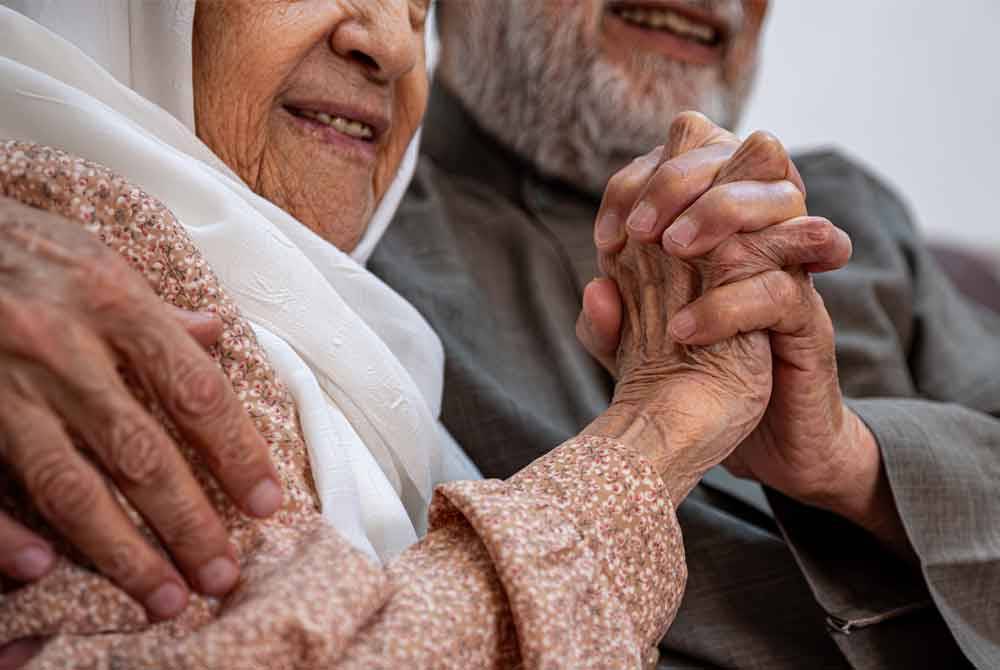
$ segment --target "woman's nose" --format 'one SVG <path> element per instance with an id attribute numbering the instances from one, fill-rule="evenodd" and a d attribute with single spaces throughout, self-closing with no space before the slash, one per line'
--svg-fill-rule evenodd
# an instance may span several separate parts
<path id="1" fill-rule="evenodd" d="M 409 0 L 378 0 L 361 3 L 365 8 L 350 19 L 341 23 L 331 35 L 331 47 L 336 54 L 365 66 L 368 77 L 385 82 L 394 81 L 409 72 L 416 65 L 422 45 L 422 34 L 411 25 L 409 6 Z"/>

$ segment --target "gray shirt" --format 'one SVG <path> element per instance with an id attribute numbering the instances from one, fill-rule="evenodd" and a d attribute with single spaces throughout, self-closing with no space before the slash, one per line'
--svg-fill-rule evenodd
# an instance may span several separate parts
<path id="1" fill-rule="evenodd" d="M 810 213 L 826 216 L 852 236 L 856 254 L 847 269 L 815 278 L 835 323 L 841 382 L 850 403 L 877 436 L 903 523 L 920 560 L 919 570 L 902 563 L 849 523 L 768 492 L 769 507 L 758 489 L 715 474 L 679 508 L 690 570 L 686 599 L 662 649 L 671 667 L 766 668 L 864 668 L 1000 666 L 1000 458 L 1000 319 L 959 297 L 926 253 L 901 201 L 871 174 L 836 152 L 818 152 L 795 157 L 808 187 Z M 540 176 L 480 131 L 447 92 L 436 90 L 425 129 L 425 152 L 404 205 L 369 266 L 421 310 L 441 337 L 447 354 L 443 421 L 486 476 L 506 477 L 574 434 L 607 406 L 612 382 L 575 341 L 574 329 L 582 287 L 596 272 L 590 234 L 598 199 Z"/>

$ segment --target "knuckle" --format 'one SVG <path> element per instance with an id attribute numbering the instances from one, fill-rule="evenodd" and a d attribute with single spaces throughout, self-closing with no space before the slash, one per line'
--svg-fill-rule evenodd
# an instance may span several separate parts
<path id="1" fill-rule="evenodd" d="M 212 450 L 212 457 L 218 470 L 222 472 L 231 471 L 239 471 L 258 463 L 259 455 L 252 447 L 255 442 L 255 436 L 248 434 L 254 429 L 251 427 L 247 428 L 241 416 L 234 415 L 225 417 L 224 429 L 221 434 L 221 438 Z"/>
<path id="2" fill-rule="evenodd" d="M 670 126 L 670 131 L 680 130 L 684 130 L 693 122 L 699 122 L 703 117 L 702 113 L 690 110 L 686 110 L 678 113 L 674 116 Z"/>
<path id="3" fill-rule="evenodd" d="M 666 162 L 658 167 L 650 182 L 649 195 L 659 204 L 661 209 L 666 210 L 677 209 L 685 207 L 697 197 L 696 184 L 685 171 L 672 162 Z"/>
<path id="4" fill-rule="evenodd" d="M 609 181 L 607 190 L 609 201 L 613 203 L 619 203 L 630 200 L 635 197 L 645 184 L 644 174 L 640 169 L 638 163 L 634 162 L 616 173 Z"/>
<path id="5" fill-rule="evenodd" d="M 141 319 L 133 322 L 133 327 L 111 334 L 116 346 L 126 353 L 131 360 L 144 363 L 154 369 L 164 369 L 163 366 L 169 366 L 171 359 L 169 346 L 165 343 L 162 332 L 156 328 L 154 319 Z"/>
<path id="6" fill-rule="evenodd" d="M 731 238 L 724 241 L 710 252 L 706 263 L 703 263 L 705 279 L 710 287 L 720 286 L 747 277 L 760 270 L 760 265 L 755 257 L 747 248 L 745 240 Z"/>
<path id="7" fill-rule="evenodd" d="M 759 266 L 774 270 L 783 268 L 792 265 L 798 265 L 802 252 L 800 248 L 802 244 L 790 236 L 786 237 L 778 236 L 766 232 L 761 235 L 750 234 L 744 242 L 748 250 L 747 253 L 758 261 Z"/>
<path id="8" fill-rule="evenodd" d="M 685 193 L 688 189 L 689 176 L 687 171 L 683 169 L 673 162 L 667 162 L 660 166 L 655 175 L 655 185 L 658 190 L 669 196 L 676 196 Z"/>
<path id="9" fill-rule="evenodd" d="M 709 123 L 708 119 L 701 113 L 689 110 L 676 114 L 671 122 L 668 133 L 672 143 L 676 145 L 680 143 L 684 138 L 688 134 L 694 129 Z"/>
<path id="10" fill-rule="evenodd" d="M 176 364 L 176 375 L 174 384 L 173 407 L 181 416 L 198 421 L 217 419 L 227 413 L 230 406 L 229 399 L 231 390 L 225 378 L 214 365 L 187 359 Z"/>
<path id="11" fill-rule="evenodd" d="M 181 552 L 203 548 L 215 539 L 217 532 L 218 525 L 210 508 L 189 500 L 185 500 L 176 504 L 171 508 L 169 516 L 158 526 L 158 530 L 165 543 L 173 550 Z"/>
<path id="12" fill-rule="evenodd" d="M 89 312 L 99 316 L 112 317 L 135 314 L 144 302 L 140 295 L 141 284 L 124 260 L 102 246 L 79 255 L 74 265 L 73 274 L 81 302 Z"/>
<path id="13" fill-rule="evenodd" d="M 802 193 L 794 183 L 787 179 L 785 179 L 774 183 L 774 187 L 776 196 L 791 203 L 791 208 L 800 211 L 804 214 L 806 208 L 805 199 Z"/>
<path id="14" fill-rule="evenodd" d="M 830 248 L 836 242 L 836 232 L 832 223 L 825 219 L 810 219 L 805 232 L 805 238 L 808 245 L 819 250 L 825 250 Z"/>
<path id="15" fill-rule="evenodd" d="M 731 276 L 747 267 L 750 263 L 752 255 L 747 249 L 746 245 L 735 239 L 730 239 L 717 246 L 712 254 L 712 259 L 722 275 L 727 277 Z"/>
<path id="16" fill-rule="evenodd" d="M 61 316 L 58 310 L 45 304 L 25 299 L 5 293 L 0 296 L 0 318 L 3 324 L 3 337 L 4 347 L 15 354 L 35 359 L 44 352 L 48 351 L 65 324 L 65 317 Z"/>
<path id="17" fill-rule="evenodd" d="M 87 472 L 81 464 L 71 462 L 68 454 L 53 450 L 40 456 L 30 467 L 26 475 L 26 483 L 37 506 L 44 515 L 62 528 L 75 528 L 81 524 L 83 518 L 92 513 L 100 494 L 100 485 L 96 477 Z"/>
<path id="18" fill-rule="evenodd" d="M 132 590 L 139 584 L 148 580 L 152 571 L 151 567 L 144 565 L 139 558 L 143 553 L 142 548 L 131 542 L 123 541 L 117 541 L 106 545 L 106 549 L 93 559 L 99 570 L 127 590 Z"/>
<path id="19" fill-rule="evenodd" d="M 786 307 L 799 301 L 799 293 L 796 285 L 793 279 L 787 273 L 780 271 L 769 272 L 759 275 L 759 282 L 763 290 L 773 304 L 777 306 Z"/>
<path id="20" fill-rule="evenodd" d="M 758 150 L 769 155 L 780 157 L 785 155 L 786 151 L 783 144 L 773 133 L 763 130 L 757 130 L 748 139 L 748 143 L 752 143 Z"/>
<path id="21" fill-rule="evenodd" d="M 730 239 L 725 241 L 721 244 L 713 251 L 711 256 L 714 262 L 726 269 L 735 269 L 742 265 L 746 264 L 750 257 L 750 254 L 745 245 L 736 239 Z"/>
<path id="22" fill-rule="evenodd" d="M 634 162 L 617 171 L 609 179 L 606 190 L 609 195 L 613 195 L 621 191 L 623 184 L 628 178 L 631 172 L 634 171 Z"/>
<path id="23" fill-rule="evenodd" d="M 710 199 L 708 210 L 712 216 L 706 217 L 722 232 L 734 232 L 744 229 L 751 221 L 751 208 L 747 207 L 742 197 L 739 184 L 728 184 L 713 190 L 714 197 Z"/>
<path id="24" fill-rule="evenodd" d="M 165 446 L 158 437 L 150 422 L 134 417 L 115 422 L 109 437 L 110 462 L 108 466 L 112 473 L 125 486 L 149 487 L 163 482 L 167 477 L 167 460 L 164 453 Z"/>

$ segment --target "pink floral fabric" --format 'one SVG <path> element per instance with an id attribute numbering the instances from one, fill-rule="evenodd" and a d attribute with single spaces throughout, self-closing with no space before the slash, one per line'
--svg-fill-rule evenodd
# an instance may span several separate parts
<path id="1" fill-rule="evenodd" d="M 266 522 L 245 517 L 228 502 L 190 449 L 184 451 L 232 535 L 244 571 L 240 586 L 223 601 L 196 596 L 181 618 L 151 625 L 140 608 L 51 533 L 13 483 L 0 472 L 0 506 L 49 537 L 66 556 L 48 577 L 32 585 L 3 584 L 0 593 L 0 644 L 30 636 L 47 636 L 48 643 L 28 667 L 34 670 L 77 668 L 251 669 L 370 668 L 640 668 L 656 662 L 655 644 L 675 615 L 686 577 L 680 533 L 664 483 L 640 456 L 612 440 L 585 437 L 571 440 L 508 481 L 457 482 L 438 487 L 431 509 L 429 535 L 385 568 L 373 565 L 322 521 L 293 402 L 235 307 L 171 213 L 152 197 L 102 167 L 51 148 L 0 141 L 0 194 L 78 222 L 127 259 L 166 302 L 183 308 L 216 311 L 225 322 L 225 334 L 213 354 L 269 444 L 286 492 L 286 506 Z M 134 392 L 183 444 L 154 401 L 135 386 Z M 120 497 L 137 525 L 143 522 Z"/>

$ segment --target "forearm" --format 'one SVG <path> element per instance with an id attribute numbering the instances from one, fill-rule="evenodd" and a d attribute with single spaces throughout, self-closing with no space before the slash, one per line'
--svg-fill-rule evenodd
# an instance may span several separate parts
<path id="1" fill-rule="evenodd" d="M 581 437 L 570 441 L 506 481 L 456 482 L 439 487 L 432 509 L 428 536 L 389 567 L 392 595 L 349 648 L 339 668 L 369 667 L 392 660 L 409 667 L 431 666 L 444 668 L 576 666 L 635 667 L 648 655 L 677 611 L 686 575 L 680 533 L 672 507 L 660 481 L 644 460 L 621 444 L 603 438 Z"/>

